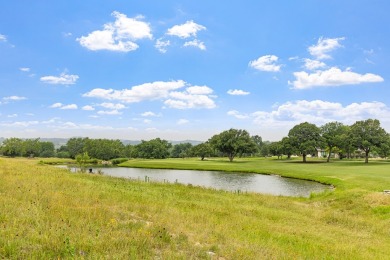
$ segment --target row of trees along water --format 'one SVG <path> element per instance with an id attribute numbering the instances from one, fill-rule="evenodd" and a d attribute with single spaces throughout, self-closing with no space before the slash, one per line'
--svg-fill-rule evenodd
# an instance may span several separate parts
<path id="1" fill-rule="evenodd" d="M 196 145 L 189 143 L 172 144 L 166 140 L 158 138 L 147 141 L 142 140 L 138 145 L 125 145 L 119 140 L 80 138 L 70 138 L 66 144 L 55 150 L 53 142 L 43 142 L 39 139 L 31 139 L 9 138 L 4 140 L 0 148 L 1 154 L 5 156 L 46 157 L 75 158 L 80 155 L 95 160 L 115 160 L 119 162 L 132 158 L 164 159 L 170 157 L 174 158 L 199 156 L 202 160 L 206 157 L 216 157 L 227 156 L 231 162 L 237 156 L 276 156 L 280 159 L 283 155 L 289 158 L 293 155 L 300 155 L 305 163 L 307 155 L 316 156 L 320 153 L 329 160 L 332 155 L 341 159 L 345 158 L 364 157 L 367 164 L 370 156 L 386 158 L 390 152 L 390 135 L 380 125 L 379 120 L 370 119 L 362 121 L 358 121 L 351 125 L 345 125 L 339 122 L 331 122 L 319 127 L 307 122 L 296 125 L 289 131 L 288 136 L 277 142 L 264 142 L 259 135 L 251 136 L 246 130 L 238 129 L 229 129 L 213 136 L 206 142 Z"/>

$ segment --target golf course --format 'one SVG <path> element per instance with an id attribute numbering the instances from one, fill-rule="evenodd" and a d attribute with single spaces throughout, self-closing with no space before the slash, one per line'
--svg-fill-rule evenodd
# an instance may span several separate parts
<path id="1" fill-rule="evenodd" d="M 198 158 L 150 160 L 144 159 L 132 159 L 119 166 L 127 167 L 174 169 L 211 170 L 248 173 L 275 174 L 286 177 L 317 181 L 326 184 L 333 185 L 333 189 L 317 194 L 313 194 L 308 198 L 276 196 L 245 192 L 239 193 L 174 183 L 149 182 L 84 173 L 75 173 L 46 164 L 61 159 L 46 159 L 8 158 L 2 157 L 0 161 L 0 258 L 13 259 L 216 259 L 388 259 L 390 254 L 390 195 L 383 192 L 390 189 L 390 162 L 386 160 L 372 160 L 366 165 L 363 160 L 334 160 L 327 164 L 325 159 L 308 158 L 307 163 L 302 163 L 300 158 L 285 159 L 267 158 L 236 158 L 232 163 L 226 158 L 209 158 L 202 161 Z"/>

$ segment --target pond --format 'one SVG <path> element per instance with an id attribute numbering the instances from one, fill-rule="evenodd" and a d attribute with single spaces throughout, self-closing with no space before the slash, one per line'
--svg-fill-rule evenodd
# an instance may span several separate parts
<path id="1" fill-rule="evenodd" d="M 331 189 L 329 185 L 325 185 L 317 182 L 282 177 L 275 175 L 266 175 L 251 173 L 234 173 L 218 171 L 206 171 L 159 169 L 131 168 L 117 167 L 109 168 L 92 168 L 93 174 L 100 170 L 106 175 L 117 177 L 136 179 L 143 181 L 148 180 L 154 182 L 163 182 L 187 184 L 236 192 L 248 192 L 265 193 L 267 194 L 300 197 L 309 197 L 311 193 L 317 193 Z M 76 169 L 72 168 L 73 172 Z"/>

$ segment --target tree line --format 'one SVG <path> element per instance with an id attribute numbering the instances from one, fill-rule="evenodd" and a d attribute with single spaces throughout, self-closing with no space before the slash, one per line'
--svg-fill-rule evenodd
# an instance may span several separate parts
<path id="1" fill-rule="evenodd" d="M 331 155 L 336 155 L 341 159 L 356 156 L 364 156 L 366 164 L 370 155 L 374 155 L 386 158 L 390 152 L 390 136 L 380 125 L 379 120 L 373 119 L 358 121 L 349 126 L 338 122 L 331 122 L 319 127 L 314 124 L 306 122 L 296 125 L 290 130 L 287 136 L 276 142 L 264 142 L 259 135 L 252 136 L 244 129 L 229 129 L 213 136 L 203 143 L 196 145 L 189 143 L 183 143 L 172 145 L 169 141 L 158 138 L 147 141 L 143 140 L 137 145 L 125 145 L 119 140 L 80 138 L 70 138 L 66 144 L 55 150 L 53 142 L 43 142 L 38 139 L 27 139 L 13 138 L 5 139 L 0 147 L 1 154 L 5 156 L 46 157 L 73 158 L 82 155 L 86 155 L 90 158 L 102 160 L 111 160 L 121 158 L 143 158 L 152 159 L 181 158 L 198 156 L 203 160 L 207 157 L 216 157 L 227 156 L 230 162 L 236 157 L 249 156 L 276 156 L 280 158 L 285 155 L 289 158 L 293 155 L 300 155 L 305 163 L 308 155 L 317 156 L 318 152 L 322 152 L 329 162 Z"/>

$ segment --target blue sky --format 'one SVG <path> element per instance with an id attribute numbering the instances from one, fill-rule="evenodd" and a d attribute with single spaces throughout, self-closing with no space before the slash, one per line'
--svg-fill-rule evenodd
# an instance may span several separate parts
<path id="1" fill-rule="evenodd" d="M 346 124 L 369 118 L 379 119 L 386 130 L 390 133 L 390 65 L 389 1 L 337 0 L 256 1 L 252 0 L 230 1 L 149 1 L 107 1 L 52 1 L 46 0 L 28 1 L 1 1 L 0 10 L 0 137 L 80 137 L 143 140 L 159 137 L 170 140 L 206 140 L 214 134 L 230 128 L 246 129 L 253 135 L 260 135 L 266 140 L 280 140 L 296 124 L 307 121 L 320 126 L 331 121 L 339 121 Z"/>

